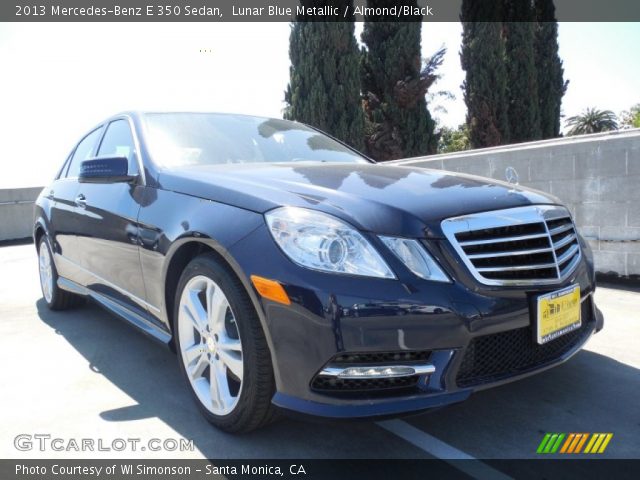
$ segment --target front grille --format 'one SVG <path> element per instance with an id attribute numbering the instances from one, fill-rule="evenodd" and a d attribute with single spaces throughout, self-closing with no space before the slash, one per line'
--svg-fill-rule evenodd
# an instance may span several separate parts
<path id="1" fill-rule="evenodd" d="M 571 274 L 578 264 L 581 254 L 576 230 L 568 212 L 565 208 L 553 206 L 531 206 L 464 216 L 445 220 L 442 224 L 443 231 L 476 279 L 482 283 L 490 285 L 518 285 L 547 284 L 561 282 Z"/>
<path id="2" fill-rule="evenodd" d="M 334 395 L 364 397 L 389 396 L 404 394 L 417 389 L 420 375 L 414 375 L 401 377 L 379 378 L 339 378 L 317 374 L 311 382 L 311 388 L 316 392 Z M 394 352 L 368 352 L 342 353 L 335 356 L 327 365 L 335 367 L 390 365 L 412 365 L 428 363 L 432 355 L 432 351 L 396 351 Z"/>
<path id="3" fill-rule="evenodd" d="M 458 387 L 466 387 L 478 385 L 506 378 L 540 367 L 557 359 L 577 346 L 591 333 L 594 327 L 594 321 L 591 309 L 591 303 L 588 299 L 583 301 L 581 307 L 582 323 L 581 327 L 544 344 L 540 345 L 536 342 L 534 328 L 530 326 L 494 334 L 476 337 L 469 343 L 457 374 L 456 380 Z"/>

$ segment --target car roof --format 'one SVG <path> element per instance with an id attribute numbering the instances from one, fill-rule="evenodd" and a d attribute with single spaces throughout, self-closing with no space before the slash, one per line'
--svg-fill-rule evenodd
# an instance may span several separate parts
<path id="1" fill-rule="evenodd" d="M 234 117 L 244 117 L 268 120 L 274 120 L 285 121 L 293 123 L 301 123 L 294 120 L 288 120 L 279 118 L 260 115 L 255 115 L 239 113 L 227 112 L 203 111 L 178 110 L 176 111 L 169 110 L 165 111 L 157 110 L 132 110 L 128 111 L 123 111 L 109 117 L 101 123 L 105 123 L 113 119 L 125 116 L 136 118 L 140 118 L 148 114 L 195 114 L 216 115 Z"/>

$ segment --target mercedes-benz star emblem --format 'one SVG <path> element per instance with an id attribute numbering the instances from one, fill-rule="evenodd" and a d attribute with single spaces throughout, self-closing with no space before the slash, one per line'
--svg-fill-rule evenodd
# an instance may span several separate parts
<path id="1" fill-rule="evenodd" d="M 505 169 L 505 173 L 506 181 L 511 184 L 513 185 L 517 185 L 519 181 L 519 177 L 517 171 L 514 167 L 509 166 Z"/>

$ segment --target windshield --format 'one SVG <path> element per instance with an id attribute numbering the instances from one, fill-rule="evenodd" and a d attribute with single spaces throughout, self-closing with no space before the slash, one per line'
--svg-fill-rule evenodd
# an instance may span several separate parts
<path id="1" fill-rule="evenodd" d="M 162 167 L 170 167 L 194 165 L 212 165 L 242 163 L 302 162 L 331 162 L 368 163 L 361 156 L 338 142 L 304 125 L 284 120 L 235 115 L 200 113 L 150 113 L 145 115 L 146 121 L 147 141 L 151 155 L 155 163 Z"/>

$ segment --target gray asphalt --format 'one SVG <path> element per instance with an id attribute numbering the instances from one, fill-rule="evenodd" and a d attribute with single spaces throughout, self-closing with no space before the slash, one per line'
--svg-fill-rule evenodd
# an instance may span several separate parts
<path id="1" fill-rule="evenodd" d="M 411 440 L 404 439 L 375 422 L 309 422 L 286 418 L 257 432 L 238 436 L 221 433 L 204 422 L 194 405 L 179 374 L 175 355 L 92 304 L 68 312 L 50 312 L 42 300 L 38 282 L 36 255 L 32 245 L 0 246 L 0 383 L 2 387 L 0 417 L 0 458 L 112 458 L 116 457 L 225 458 L 420 458 L 464 454 L 479 458 L 532 458 L 545 432 L 613 432 L 613 438 L 603 456 L 610 458 L 640 458 L 640 290 L 599 287 L 595 298 L 605 317 L 605 329 L 591 340 L 585 349 L 564 365 L 525 380 L 475 394 L 466 402 L 427 414 L 401 420 L 395 426 L 410 426 Z M 195 449 L 191 452 L 146 451 L 142 453 L 103 451 L 16 450 L 14 439 L 19 434 L 47 434 L 68 444 L 69 439 L 102 439 L 108 446 L 116 438 L 141 439 L 142 445 L 149 439 L 192 439 Z"/>

